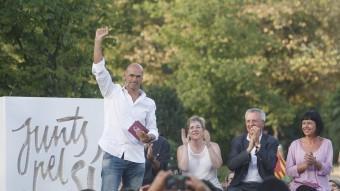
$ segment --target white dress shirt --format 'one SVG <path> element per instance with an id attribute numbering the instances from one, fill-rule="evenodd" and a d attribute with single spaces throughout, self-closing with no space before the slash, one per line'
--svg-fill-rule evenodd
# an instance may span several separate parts
<path id="1" fill-rule="evenodd" d="M 259 182 L 259 183 L 263 182 L 263 180 L 258 171 L 257 164 L 256 147 L 255 147 L 250 151 L 251 160 L 248 167 L 248 172 L 243 182 Z M 247 140 L 250 141 L 250 137 L 248 133 L 247 138 Z M 259 138 L 259 142 L 261 141 L 262 135 L 262 133 Z"/>
<path id="2" fill-rule="evenodd" d="M 95 76 L 102 95 L 104 98 L 104 127 L 102 135 L 99 141 L 99 146 L 106 152 L 114 156 L 121 158 L 124 153 L 124 159 L 130 161 L 138 163 L 144 163 L 145 161 L 143 143 L 133 138 L 128 131 L 128 128 L 137 120 L 143 124 L 149 131 L 149 134 L 153 134 L 158 139 L 158 130 L 156 126 L 156 118 L 155 114 L 156 106 L 154 101 L 150 98 L 146 97 L 146 94 L 141 90 L 141 94 L 134 102 L 126 89 L 118 84 L 113 83 L 111 76 L 105 67 L 105 60 L 103 59 L 98 63 L 92 65 L 92 72 Z"/>

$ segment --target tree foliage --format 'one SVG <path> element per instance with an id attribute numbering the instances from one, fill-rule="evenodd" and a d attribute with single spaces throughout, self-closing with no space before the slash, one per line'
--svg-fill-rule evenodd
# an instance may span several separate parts
<path id="1" fill-rule="evenodd" d="M 181 128 L 185 128 L 186 124 L 186 118 L 184 108 L 175 91 L 171 88 L 164 86 L 150 86 L 146 88 L 149 96 L 155 100 L 157 107 L 156 113 L 157 121 L 157 126 L 159 130 L 160 134 L 162 134 L 167 137 L 170 137 L 178 143 L 182 142 L 181 141 L 180 136 Z"/>
<path id="2" fill-rule="evenodd" d="M 330 13 L 328 9 L 320 10 L 320 2 L 290 1 L 280 1 L 260 3 L 241 3 L 213 0 L 208 2 L 201 0 L 193 1 L 171 1 L 167 4 L 162 3 L 158 4 L 161 17 L 162 23 L 156 33 L 150 38 L 156 43 L 160 43 L 163 47 L 168 46 L 174 53 L 168 63 L 174 69 L 172 86 L 174 86 L 188 113 L 193 113 L 201 115 L 207 118 L 217 140 L 221 143 L 226 145 L 226 140 L 243 130 L 243 116 L 245 109 L 254 106 L 263 108 L 268 114 L 267 126 L 273 128 L 276 136 L 284 137 L 282 128 L 289 128 L 293 131 L 300 127 L 292 126 L 299 113 L 310 107 L 319 107 L 333 89 L 334 90 L 339 79 L 339 56 L 336 41 L 328 24 L 334 21 L 338 14 Z M 323 7 L 330 7 L 337 3 L 334 1 L 325 1 Z M 321 88 L 325 91 L 314 91 Z M 328 15 L 327 20 L 323 16 Z"/>
<path id="3" fill-rule="evenodd" d="M 1 95 L 26 96 L 54 96 L 77 97 L 92 97 L 97 94 L 93 91 L 94 83 L 90 83 L 91 70 L 89 70 L 92 52 L 92 42 L 93 32 L 97 24 L 98 17 L 93 15 L 103 7 L 98 3 L 88 0 L 80 1 L 74 0 L 52 1 L 46 1 L 3 1 L 0 11 L 1 12 L 0 31 L 1 47 L 0 52 L 1 70 L 0 75 L 2 84 L 0 89 Z"/>

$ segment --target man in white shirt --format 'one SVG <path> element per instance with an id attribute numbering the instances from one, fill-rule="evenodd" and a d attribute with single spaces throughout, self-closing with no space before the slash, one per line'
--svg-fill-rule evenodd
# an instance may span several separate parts
<path id="1" fill-rule="evenodd" d="M 156 126 L 156 118 L 155 114 L 156 106 L 154 101 L 150 98 L 146 97 L 146 94 L 140 89 L 143 79 L 143 67 L 138 64 L 130 64 L 126 69 L 124 73 L 124 86 L 112 82 L 112 79 L 108 71 L 105 67 L 105 61 L 102 50 L 102 41 L 107 36 L 109 31 L 108 27 L 96 29 L 94 48 L 94 62 L 92 68 L 92 72 L 95 76 L 102 95 L 104 98 L 104 128 L 103 133 L 99 141 L 99 145 L 104 152 L 102 167 L 102 191 L 116 191 L 122 182 L 122 190 L 137 190 L 142 184 L 145 167 L 144 146 L 142 145 L 158 139 L 158 130 Z M 137 123 L 145 127 L 147 131 L 137 130 L 135 137 L 130 133 L 129 129 L 140 129 L 140 126 L 133 126 Z"/>
<path id="2" fill-rule="evenodd" d="M 266 115 L 263 111 L 257 108 L 251 108 L 246 111 L 245 116 L 245 120 L 247 133 L 246 133 L 233 139 L 230 150 L 227 165 L 229 169 L 235 172 L 234 177 L 229 186 L 227 191 L 257 191 L 259 186 L 266 177 L 274 176 L 274 170 L 277 158 L 276 157 L 278 142 L 274 137 L 266 134 L 262 134 L 265 122 Z"/>

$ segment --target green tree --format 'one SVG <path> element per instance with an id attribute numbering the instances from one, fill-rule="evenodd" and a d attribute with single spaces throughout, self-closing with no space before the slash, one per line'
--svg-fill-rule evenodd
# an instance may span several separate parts
<path id="1" fill-rule="evenodd" d="M 335 91 L 340 79 L 339 50 L 339 39 L 340 1 L 332 0 L 311 1 L 297 0 L 258 1 L 182 0 L 131 0 L 102 1 L 78 0 L 52 2 L 42 1 L 2 1 L 0 8 L 0 91 L 0 95 L 32 96 L 99 97 L 98 89 L 91 72 L 92 53 L 94 32 L 97 27 L 108 26 L 112 29 L 110 37 L 104 43 L 105 59 L 115 81 L 121 82 L 120 76 L 127 64 L 134 62 L 141 63 L 145 68 L 145 89 L 155 98 L 158 108 L 159 124 L 172 139 L 178 141 L 179 127 L 183 127 L 184 117 L 197 114 L 206 118 L 214 141 L 220 143 L 224 157 L 226 156 L 230 139 L 244 130 L 243 114 L 248 107 L 261 107 L 268 113 L 267 126 L 273 129 L 276 136 L 284 138 L 287 145 L 297 132 L 296 122 L 300 114 L 310 107 L 325 108 L 323 113 L 332 124 L 337 122 L 336 105 L 323 106 L 326 102 L 333 103 L 337 95 Z M 335 134 L 330 128 L 327 135 Z"/>
<path id="2" fill-rule="evenodd" d="M 108 9 L 105 7 L 109 1 L 103 1 L 96 3 L 90 0 L 79 1 L 75 0 L 69 1 L 65 0 L 59 1 L 43 1 L 2 1 L 0 11 L 1 20 L 0 23 L 0 55 L 1 67 L 0 74 L 1 82 L 0 91 L 1 95 L 24 96 L 39 96 L 92 97 L 98 95 L 96 86 L 91 80 L 92 44 L 95 29 L 100 23 L 99 19 L 105 17 L 103 15 Z"/>
<path id="3" fill-rule="evenodd" d="M 184 108 L 181 102 L 177 96 L 175 91 L 171 88 L 164 86 L 158 86 L 154 85 L 146 88 L 149 96 L 155 100 L 157 108 L 156 110 L 157 124 L 160 133 L 164 135 L 166 138 L 171 139 L 177 142 L 177 143 L 181 143 L 181 138 L 180 131 L 181 133 L 181 128 L 185 128 L 186 124 L 186 118 Z"/>
<path id="4" fill-rule="evenodd" d="M 326 114 L 325 123 L 326 136 L 330 138 L 332 141 L 333 148 L 334 152 L 334 161 L 338 163 L 340 148 L 340 141 L 338 137 L 340 133 L 340 125 L 339 127 L 340 119 L 340 86 L 339 86 L 333 95 L 332 93 L 330 97 L 327 101 L 323 106 L 322 111 Z"/>
<path id="5" fill-rule="evenodd" d="M 308 2 L 308 10 L 304 1 L 281 1 L 254 3 L 242 3 L 212 0 L 208 2 L 201 0 L 194 1 L 171 1 L 167 4 L 159 3 L 159 12 L 163 12 L 163 22 L 159 30 L 152 36 L 154 41 L 160 42 L 164 46 L 171 46 L 174 51 L 169 63 L 174 70 L 171 84 L 176 90 L 186 109 L 188 114 L 198 114 L 207 118 L 215 136 L 225 149 L 231 137 L 243 130 L 243 115 L 246 108 L 255 106 L 263 108 L 268 114 L 267 126 L 273 128 L 276 136 L 283 133 L 282 129 L 290 127 L 301 111 L 309 107 L 318 107 L 326 97 L 335 87 L 339 78 L 338 52 L 336 48 L 334 38 L 330 35 L 327 21 L 314 11 L 320 7 L 318 2 Z M 328 9 L 322 9 L 323 15 L 327 14 Z M 328 6 L 335 2 L 328 1 Z M 314 91 L 320 88 L 324 91 Z"/>

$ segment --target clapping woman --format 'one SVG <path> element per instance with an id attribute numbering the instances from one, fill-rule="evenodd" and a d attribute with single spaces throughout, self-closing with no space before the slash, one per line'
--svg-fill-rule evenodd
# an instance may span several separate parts
<path id="1" fill-rule="evenodd" d="M 286 164 L 286 169 L 287 175 L 292 177 L 292 182 L 291 180 L 290 187 L 291 191 L 302 191 L 306 190 L 315 191 L 329 191 L 330 189 L 328 182 L 332 167 L 333 151 L 332 144 L 330 140 L 326 138 L 320 136 L 323 129 L 323 123 L 320 115 L 316 110 L 306 111 L 301 120 L 301 128 L 304 136 L 292 142 L 289 148 Z"/>
<path id="2" fill-rule="evenodd" d="M 187 135 L 185 129 L 182 129 L 181 133 L 183 145 L 179 146 L 177 150 L 177 156 L 178 166 L 184 175 L 192 176 L 205 180 L 209 181 L 218 189 L 222 190 L 222 187 L 217 177 L 217 169 L 221 167 L 222 163 L 222 160 L 220 148 L 218 144 L 214 142 L 211 142 L 209 132 L 205 128 L 205 120 L 201 117 L 197 116 L 193 116 L 187 120 Z"/>

